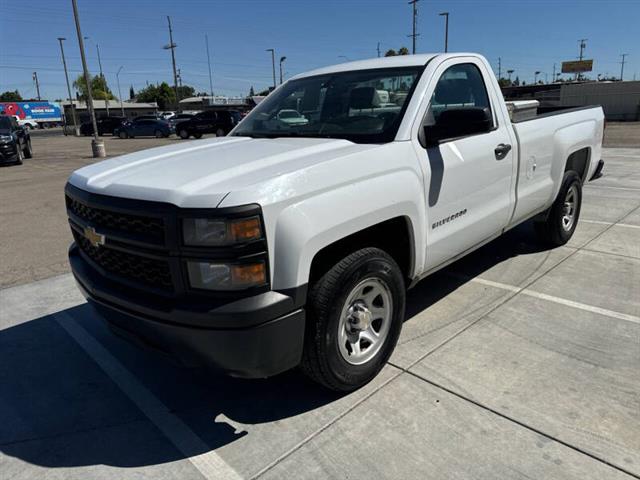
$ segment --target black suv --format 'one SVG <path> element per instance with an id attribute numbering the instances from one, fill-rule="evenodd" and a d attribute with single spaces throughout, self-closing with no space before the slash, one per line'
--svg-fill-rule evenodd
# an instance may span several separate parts
<path id="1" fill-rule="evenodd" d="M 204 133 L 214 133 L 218 136 L 224 136 L 238 124 L 241 119 L 240 112 L 229 110 L 223 111 L 206 111 L 196 114 L 193 118 L 180 123 L 176 125 L 176 132 L 179 137 L 183 139 L 187 139 L 191 136 L 197 138 L 201 138 Z"/>
<path id="2" fill-rule="evenodd" d="M 102 136 L 106 133 L 113 134 L 114 130 L 122 125 L 122 124 L 126 119 L 125 117 L 117 116 L 110 116 L 106 117 L 103 117 L 96 120 L 98 131 L 98 135 Z M 93 126 L 91 121 L 88 122 L 84 122 L 80 127 L 80 133 L 83 135 L 93 135 Z"/>
<path id="3" fill-rule="evenodd" d="M 0 164 L 16 163 L 21 164 L 24 158 L 32 158 L 32 149 L 29 131 L 20 126 L 15 118 L 3 115 L 0 115 Z"/>

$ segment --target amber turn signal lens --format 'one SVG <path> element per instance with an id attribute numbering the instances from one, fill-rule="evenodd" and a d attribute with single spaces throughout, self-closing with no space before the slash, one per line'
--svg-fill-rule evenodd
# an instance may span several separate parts
<path id="1" fill-rule="evenodd" d="M 260 285 L 266 283 L 266 269 L 264 263 L 258 263 L 254 264 L 247 264 L 233 265 L 231 268 L 231 272 L 232 284 L 237 287 L 256 285 Z"/>
<path id="2" fill-rule="evenodd" d="M 262 230 L 260 220 L 258 217 L 253 217 L 235 221 L 230 224 L 230 229 L 231 237 L 234 241 L 239 242 L 254 240 L 262 238 Z"/>

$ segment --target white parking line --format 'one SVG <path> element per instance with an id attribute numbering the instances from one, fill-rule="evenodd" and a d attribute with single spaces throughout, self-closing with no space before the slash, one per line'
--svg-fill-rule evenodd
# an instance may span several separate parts
<path id="1" fill-rule="evenodd" d="M 517 293 L 544 300 L 598 314 L 622 320 L 640 324 L 640 317 L 628 314 L 618 312 L 558 297 L 534 291 L 527 288 L 523 289 L 519 287 L 475 277 L 468 280 L 473 282 Z"/>
<path id="2" fill-rule="evenodd" d="M 640 188 L 628 187 L 622 187 L 605 185 L 593 184 L 595 185 L 588 184 L 584 186 L 587 187 L 599 188 L 612 189 L 622 190 L 633 191 L 640 191 Z"/>
<path id="3" fill-rule="evenodd" d="M 608 225 L 606 226 L 612 225 L 627 228 L 640 229 L 640 226 L 636 225 L 627 224 L 621 223 L 616 223 L 601 221 L 582 219 L 578 221 L 581 222 L 595 224 Z"/>
<path id="4" fill-rule="evenodd" d="M 93 337 L 70 316 L 63 312 L 54 314 L 54 318 L 61 326 L 137 406 L 144 414 L 195 467 L 205 478 L 213 480 L 237 480 L 243 478 L 229 465 L 180 419 L 175 415 L 150 391 Z M 194 452 L 204 452 L 195 455 Z"/>

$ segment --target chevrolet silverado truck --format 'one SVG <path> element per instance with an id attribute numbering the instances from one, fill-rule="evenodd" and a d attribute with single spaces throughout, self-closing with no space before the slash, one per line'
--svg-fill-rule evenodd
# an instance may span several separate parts
<path id="1" fill-rule="evenodd" d="M 74 240 L 69 252 L 72 271 L 83 294 L 117 334 L 193 365 L 208 365 L 242 378 L 268 377 L 298 366 L 311 378 L 332 389 L 346 392 L 362 386 L 378 373 L 394 349 L 405 318 L 405 292 L 417 282 L 527 220 L 533 219 L 539 239 L 552 247 L 566 243 L 574 233 L 580 214 L 583 184 L 600 175 L 604 116 L 599 106 L 532 113 L 520 121 L 512 120 L 488 61 L 475 53 L 400 56 L 353 62 L 319 69 L 289 79 L 262 102 L 225 137 L 161 147 L 129 154 L 84 167 L 71 175 L 66 186 L 66 206 Z M 306 122 L 285 121 L 292 110 Z"/>

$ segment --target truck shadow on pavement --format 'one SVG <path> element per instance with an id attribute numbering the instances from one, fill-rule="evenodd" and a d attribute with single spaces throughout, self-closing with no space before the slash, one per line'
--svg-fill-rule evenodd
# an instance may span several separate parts
<path id="1" fill-rule="evenodd" d="M 215 450 L 239 440 L 244 456 L 264 455 L 274 449 L 286 449 L 282 443 L 294 445 L 344 411 L 355 401 L 322 389 L 294 370 L 270 379 L 246 381 L 214 375 L 205 370 L 180 368 L 159 355 L 141 351 L 113 335 L 88 305 L 84 304 L 64 311 L 88 332 L 120 364 L 166 408 L 163 414 L 174 416 L 202 440 L 193 451 L 178 451 L 148 419 L 143 412 L 107 375 L 81 346 L 60 326 L 58 314 L 41 317 L 0 331 L 0 450 L 4 455 L 45 467 L 68 467 L 103 465 L 128 468 L 167 463 Z M 513 256 L 542 251 L 530 238 L 530 226 L 525 225 L 484 247 L 469 257 L 422 282 L 408 294 L 407 318 L 411 318 L 464 284 L 467 280 Z M 272 452 L 274 458 L 283 452 Z"/>

